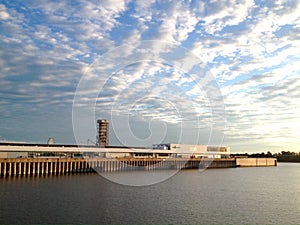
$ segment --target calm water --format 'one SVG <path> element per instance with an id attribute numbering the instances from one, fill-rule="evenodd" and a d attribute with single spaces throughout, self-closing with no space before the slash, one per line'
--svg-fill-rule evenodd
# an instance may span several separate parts
<path id="1" fill-rule="evenodd" d="M 20 178 L 0 178 L 0 224 L 9 223 L 74 223 L 78 224 L 113 223 L 158 223 L 162 224 L 203 223 L 229 223 L 238 224 L 245 223 L 300 224 L 300 164 L 279 164 L 278 167 L 255 168 L 212 169 L 201 172 L 194 170 L 182 171 L 165 181 L 152 186 L 136 187 L 126 186 L 113 183 L 96 174 L 83 174 L 79 175 Z"/>

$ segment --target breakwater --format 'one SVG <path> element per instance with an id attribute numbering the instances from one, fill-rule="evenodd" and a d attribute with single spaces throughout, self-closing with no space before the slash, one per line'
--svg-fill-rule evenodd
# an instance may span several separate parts
<path id="1" fill-rule="evenodd" d="M 175 169 L 194 169 L 217 168 L 232 168 L 240 166 L 276 166 L 277 164 L 276 159 L 272 159 L 262 160 L 261 158 L 258 165 L 255 160 L 251 159 L 250 161 L 246 159 L 242 160 L 233 158 L 219 159 L 199 159 L 169 158 L 165 159 L 147 158 L 7 158 L 5 159 L 0 159 L 0 176 L 24 176 L 47 175 L 59 175 L 76 173 L 103 172 L 116 172 L 121 171 L 144 170 Z"/>

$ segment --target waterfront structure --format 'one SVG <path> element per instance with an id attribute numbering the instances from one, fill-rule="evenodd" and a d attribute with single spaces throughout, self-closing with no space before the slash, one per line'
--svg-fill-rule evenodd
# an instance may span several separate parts
<path id="1" fill-rule="evenodd" d="M 181 169 L 204 168 L 229 168 L 241 166 L 276 166 L 277 162 L 275 158 L 254 160 L 230 158 L 230 148 L 225 146 L 212 146 L 192 144 L 171 143 L 161 144 L 154 144 L 152 148 L 136 147 L 109 146 L 109 122 L 106 120 L 97 120 L 97 131 L 98 129 L 97 142 L 95 145 L 79 145 L 55 144 L 54 138 L 49 138 L 47 144 L 23 143 L 8 142 L 0 143 L 0 176 L 13 175 L 59 174 L 79 172 L 90 172 L 95 170 L 98 172 L 106 172 L 125 171 L 139 169 L 149 170 L 164 169 Z"/>
<path id="2" fill-rule="evenodd" d="M 277 162 L 275 158 L 261 158 L 257 159 L 247 158 L 242 160 L 238 158 L 212 159 L 206 158 L 194 158 L 190 159 L 176 158 L 167 158 L 163 159 L 153 158 L 141 158 L 143 159 L 135 158 L 17 158 L 19 159 L 13 158 L 9 159 L 0 159 L 0 176 L 21 176 L 44 175 L 58 175 L 74 173 L 101 172 L 99 173 L 116 172 L 122 172 L 138 170 L 143 170 L 147 171 L 152 170 L 170 170 L 193 169 L 228 168 L 233 168 L 243 166 L 276 166 Z"/>
<path id="3" fill-rule="evenodd" d="M 97 171 L 98 172 L 114 172 L 138 170 L 181 169 L 230 168 L 248 166 L 276 166 L 277 162 L 275 158 L 260 158 L 255 159 L 251 158 L 245 159 L 229 157 L 230 151 L 229 147 L 208 146 L 200 145 L 166 144 L 154 145 L 152 149 L 142 148 L 135 148 L 111 146 L 106 148 L 97 146 L 89 146 L 46 144 L 12 143 L 0 143 L 0 153 L 6 156 L 0 159 L 0 176 L 31 175 L 43 175 L 60 174 Z M 8 157 L 4 154 L 22 154 L 18 157 Z"/>

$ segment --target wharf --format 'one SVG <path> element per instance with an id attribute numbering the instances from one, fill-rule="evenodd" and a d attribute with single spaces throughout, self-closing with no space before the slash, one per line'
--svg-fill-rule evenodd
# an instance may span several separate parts
<path id="1" fill-rule="evenodd" d="M 76 173 L 107 172 L 115 172 L 139 170 L 156 170 L 175 169 L 179 170 L 184 169 L 195 169 L 218 168 L 231 168 L 247 166 L 277 166 L 277 161 L 273 158 L 234 158 L 214 159 L 196 158 L 192 159 L 182 158 L 168 158 L 164 159 L 148 158 L 5 158 L 0 159 L 0 176 L 25 176 L 48 175 L 59 175 Z"/>

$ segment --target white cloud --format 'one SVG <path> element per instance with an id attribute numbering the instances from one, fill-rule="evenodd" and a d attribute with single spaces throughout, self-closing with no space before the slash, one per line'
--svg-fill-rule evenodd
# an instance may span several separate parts
<path id="1" fill-rule="evenodd" d="M 211 1 L 199 8 L 199 12 L 198 17 L 205 22 L 204 27 L 207 33 L 213 34 L 223 29 L 228 26 L 237 25 L 245 20 L 249 15 L 254 6 L 254 1 L 250 0 L 246 0 L 238 2 L 234 0 L 231 1 L 225 0 L 221 1 Z"/>
<path id="2" fill-rule="evenodd" d="M 123 114 L 133 106 L 140 118 L 149 119 L 153 118 L 168 122 L 192 121 L 196 119 L 200 121 L 199 127 L 209 127 L 213 122 L 211 116 L 213 109 L 220 117 L 222 109 L 210 104 L 209 98 L 212 91 L 209 86 L 216 80 L 220 86 L 226 107 L 227 119 L 227 136 L 234 146 L 239 145 L 237 141 L 252 139 L 255 146 L 271 146 L 278 148 L 288 143 L 292 146 L 300 146 L 296 125 L 299 120 L 299 62 L 300 40 L 299 35 L 300 21 L 299 17 L 300 5 L 298 1 L 285 1 L 263 2 L 226 0 L 218 1 L 180 1 L 174 2 L 136 1 L 81 1 L 73 2 L 63 1 L 57 2 L 45 1 L 24 2 L 19 8 L 9 2 L 0 4 L 1 31 L 0 72 L 1 81 L 0 85 L 1 105 L 12 115 L 19 113 L 21 109 L 31 111 L 34 106 L 42 108 L 50 105 L 53 109 L 71 105 L 76 86 L 84 73 L 89 84 L 81 93 L 83 97 L 80 105 L 91 101 L 90 97 L 98 91 L 99 84 L 106 75 L 96 73 L 106 71 L 111 77 L 98 99 L 97 112 L 103 112 L 115 105 L 113 112 Z M 166 41 L 188 48 L 196 57 L 178 51 L 176 45 L 165 45 L 160 41 Z M 143 48 L 142 42 L 149 39 L 158 41 L 147 44 L 148 49 Z M 162 54 L 169 54 L 169 60 L 163 60 Z M 115 48 L 121 44 L 127 44 L 127 47 Z M 216 77 L 208 76 L 208 70 Z M 116 55 L 106 54 L 113 50 Z M 131 59 L 135 53 L 136 60 Z M 220 98 L 214 95 L 210 98 Z M 272 141 L 277 140 L 276 145 Z"/>
<path id="3" fill-rule="evenodd" d="M 10 16 L 6 9 L 5 5 L 1 4 L 0 5 L 0 20 L 6 20 L 10 18 Z"/>

